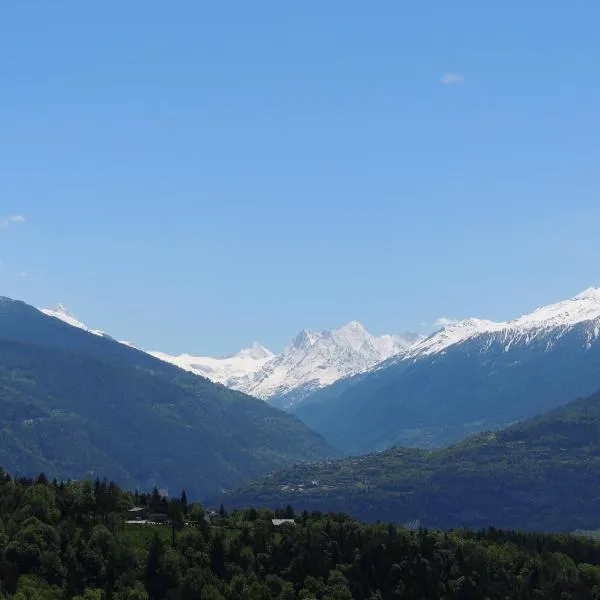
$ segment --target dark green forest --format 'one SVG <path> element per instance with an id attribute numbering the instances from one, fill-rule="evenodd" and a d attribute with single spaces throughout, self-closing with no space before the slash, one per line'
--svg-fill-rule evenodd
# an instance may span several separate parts
<path id="1" fill-rule="evenodd" d="M 439 450 L 393 449 L 379 453 L 310 465 L 299 465 L 270 475 L 225 496 L 223 501 L 232 506 L 276 506 L 291 503 L 298 508 L 312 510 L 329 510 L 347 512 L 367 521 L 384 520 L 400 523 L 417 520 L 429 527 L 449 528 L 462 527 L 480 528 L 490 525 L 530 530 L 565 531 L 600 528 L 600 393 L 502 430 L 475 435 L 451 447 Z"/>
<path id="2" fill-rule="evenodd" d="M 97 600 L 197 600 L 272 600 L 316 599 L 320 600 L 381 599 L 510 599 L 553 598 L 586 600 L 600 598 L 600 544 L 590 539 L 564 535 L 532 534 L 498 529 L 440 532 L 422 529 L 411 531 L 387 524 L 365 525 L 343 514 L 295 513 L 290 506 L 278 511 L 248 509 L 229 513 L 224 509 L 209 515 L 202 506 L 188 502 L 185 492 L 174 501 L 161 497 L 156 490 L 149 494 L 126 493 L 108 481 L 56 482 L 41 475 L 36 479 L 14 479 L 0 470 L 0 581 L 2 597 L 18 600 L 55 600 L 70 598 Z M 125 523 L 127 510 L 136 506 L 164 515 L 169 521 L 163 525 Z M 296 523 L 273 526 L 272 517 L 292 518 Z"/>

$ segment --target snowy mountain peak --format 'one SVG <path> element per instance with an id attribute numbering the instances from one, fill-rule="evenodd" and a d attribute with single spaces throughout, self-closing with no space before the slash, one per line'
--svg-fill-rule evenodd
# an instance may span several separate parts
<path id="1" fill-rule="evenodd" d="M 41 312 L 48 316 L 56 318 L 72 326 L 97 336 L 112 339 L 111 337 L 103 331 L 96 329 L 92 329 L 80 320 L 63 305 L 59 303 L 53 308 L 47 308 L 39 309 Z"/>
<path id="2" fill-rule="evenodd" d="M 600 303 L 600 287 L 590 287 L 575 296 L 572 300 L 591 300 Z"/>
<path id="3" fill-rule="evenodd" d="M 68 310 L 66 306 L 60 303 L 58 303 L 53 307 L 45 309 L 40 309 L 41 311 L 49 316 L 54 316 L 63 320 L 72 319 L 76 321 L 81 325 L 83 324 L 75 315 Z M 84 327 L 87 328 L 87 326 Z"/>
<path id="4" fill-rule="evenodd" d="M 511 347 L 513 340 L 524 338 L 528 340 L 535 339 L 539 332 L 563 331 L 576 325 L 582 323 L 600 320 L 600 288 L 589 288 L 570 299 L 541 307 L 516 319 L 506 322 L 496 322 L 473 318 L 469 318 L 444 327 L 421 342 L 414 345 L 407 354 L 405 358 L 410 358 L 442 352 L 449 347 L 478 336 L 501 332 L 507 349 Z"/>
<path id="5" fill-rule="evenodd" d="M 372 336 L 359 321 L 352 321 L 339 328 L 317 332 L 309 329 L 302 330 L 281 354 L 276 355 L 256 341 L 235 354 L 221 358 L 188 354 L 174 355 L 157 351 L 148 352 L 154 357 L 233 388 L 266 399 L 279 395 L 287 394 L 298 388 L 309 390 L 329 385 L 341 378 L 363 372 L 392 356 L 402 354 L 419 337 L 411 334 Z M 99 336 L 110 337 L 102 331 L 92 329 L 76 317 L 64 305 L 60 304 L 53 308 L 40 310 L 45 314 L 61 320 L 70 325 Z M 139 349 L 133 342 L 120 342 L 129 346 Z"/>
<path id="6" fill-rule="evenodd" d="M 412 334 L 372 336 L 359 321 L 352 321 L 336 329 L 318 331 L 303 328 L 281 354 L 276 355 L 257 341 L 233 355 L 221 358 L 188 354 L 174 355 L 157 351 L 147 352 L 154 357 L 211 380 L 264 399 L 287 394 L 297 389 L 307 391 L 329 385 L 343 377 L 350 376 L 366 371 L 390 357 L 403 354 L 420 337 Z M 64 306 L 60 304 L 50 309 L 39 309 L 46 315 L 57 318 L 73 326 L 103 337 L 110 337 L 100 330 L 91 329 Z M 129 346 L 139 349 L 133 342 L 120 342 Z"/>
<path id="7" fill-rule="evenodd" d="M 550 345 L 560 336 L 575 326 L 584 323 L 586 343 L 600 337 L 600 288 L 589 288 L 570 299 L 542 307 L 511 321 L 497 322 L 476 318 L 470 318 L 445 326 L 427 337 L 411 334 L 373 336 L 359 321 L 352 321 L 336 329 L 318 331 L 303 329 L 282 352 L 276 355 L 257 342 L 231 356 L 219 358 L 186 354 L 171 355 L 160 352 L 149 352 L 155 357 L 217 382 L 264 399 L 276 399 L 284 407 L 300 401 L 314 390 L 329 385 L 342 378 L 353 376 L 370 370 L 393 357 L 400 361 L 441 353 L 452 346 L 473 340 L 482 351 L 494 342 L 501 342 L 506 352 L 520 344 L 529 344 L 535 341 Z M 96 335 L 108 337 L 104 332 L 90 328 L 76 317 L 63 304 L 51 309 L 40 309 L 43 313 Z"/>
<path id="8" fill-rule="evenodd" d="M 154 357 L 177 366 L 192 373 L 206 377 L 218 383 L 233 387 L 232 383 L 258 370 L 266 363 L 272 359 L 274 355 L 260 344 L 253 345 L 231 356 L 220 358 L 216 358 L 208 356 L 196 356 L 188 354 L 172 355 L 161 352 L 148 352 Z"/>
<path id="9" fill-rule="evenodd" d="M 325 335 L 329 335 L 339 343 L 339 344 L 347 346 L 358 352 L 360 351 L 364 344 L 369 344 L 372 340 L 373 336 L 366 330 L 362 324 L 357 321 L 352 321 L 336 330 L 325 332 Z"/>
<path id="10" fill-rule="evenodd" d="M 507 328 L 516 329 L 546 328 L 559 327 L 568 327 L 579 323 L 596 319 L 600 317 L 600 288 L 589 288 L 572 298 L 553 304 L 541 307 L 532 312 L 506 324 Z"/>
<path id="11" fill-rule="evenodd" d="M 466 340 L 480 334 L 501 329 L 504 324 L 477 318 L 468 318 L 443 327 L 438 331 L 413 346 L 408 353 L 408 357 L 438 353 L 443 351 L 448 347 Z"/>
<path id="12" fill-rule="evenodd" d="M 359 334 L 369 334 L 365 328 L 359 321 L 353 320 L 334 331 L 338 333 Z"/>
<path id="13" fill-rule="evenodd" d="M 321 336 L 320 334 L 311 330 L 307 329 L 302 329 L 294 339 L 290 347 L 300 349 L 305 349 L 309 348 L 314 345 Z"/>
<path id="14" fill-rule="evenodd" d="M 320 331 L 302 330 L 290 345 L 286 347 L 282 353 L 266 363 L 259 371 L 231 383 L 232 387 L 264 399 L 293 395 L 292 399 L 283 401 L 285 406 L 299 401 L 311 391 L 331 384 L 341 378 L 364 372 L 392 356 L 403 353 L 419 337 L 410 334 L 393 336 L 389 335 L 378 337 L 371 335 L 359 321 L 353 321 L 337 329 Z"/>
<path id="15" fill-rule="evenodd" d="M 250 346 L 241 350 L 233 356 L 235 357 L 255 360 L 266 360 L 274 357 L 275 355 L 261 344 L 258 342 L 253 342 Z"/>

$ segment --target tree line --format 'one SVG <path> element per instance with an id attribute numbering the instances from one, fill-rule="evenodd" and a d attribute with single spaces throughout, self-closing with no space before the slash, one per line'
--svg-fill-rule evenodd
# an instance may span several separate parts
<path id="1" fill-rule="evenodd" d="M 482 599 L 529 598 L 600 599 L 600 546 L 595 540 L 569 535 L 544 534 L 494 529 L 445 531 L 407 530 L 392 524 L 364 524 L 345 514 L 313 512 L 295 513 L 291 505 L 276 511 L 250 508 L 228 512 L 224 506 L 210 515 L 199 503 L 189 502 L 185 493 L 173 499 L 164 498 L 155 488 L 150 494 L 126 492 L 107 480 L 61 482 L 44 477 L 15 479 L 0 469 L 0 588 L 2 597 L 17 600 L 82 600 L 293 600 Z M 168 516 L 166 525 L 126 524 L 128 510 L 136 505 Z M 294 524 L 273 525 L 274 518 L 293 519 Z"/>

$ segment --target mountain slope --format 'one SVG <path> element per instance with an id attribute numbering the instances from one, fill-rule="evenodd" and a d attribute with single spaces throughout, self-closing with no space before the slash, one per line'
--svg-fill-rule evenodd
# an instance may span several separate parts
<path id="1" fill-rule="evenodd" d="M 8 469 L 30 474 L 43 470 L 49 476 L 63 477 L 105 475 L 132 486 L 147 487 L 151 482 L 175 489 L 190 481 L 188 491 L 196 496 L 204 495 L 284 464 L 331 455 L 332 451 L 321 438 L 295 419 L 259 401 L 186 372 L 132 348 L 68 325 L 20 302 L 0 297 L 0 460 Z"/>
<path id="2" fill-rule="evenodd" d="M 249 505 L 285 506 L 288 502 L 299 508 L 349 512 L 363 519 L 402 522 L 418 520 L 426 527 L 485 527 L 489 525 L 524 529 L 563 530 L 600 527 L 600 495 L 597 490 L 600 479 L 600 393 L 574 403 L 498 432 L 479 434 L 448 448 L 440 450 L 394 449 L 375 454 L 314 465 L 298 466 L 282 471 L 225 496 L 223 500 L 227 506 Z"/>
<path id="3" fill-rule="evenodd" d="M 471 319 L 448 327 L 412 347 L 403 355 L 379 365 L 372 372 L 350 380 L 342 380 L 309 398 L 293 412 L 333 444 L 349 453 L 364 453 L 388 448 L 394 445 L 430 447 L 450 443 L 477 431 L 501 427 L 557 406 L 573 397 L 587 395 L 600 388 L 600 290 L 591 289 L 567 301 L 545 307 L 514 321 L 502 323 Z"/>
<path id="4" fill-rule="evenodd" d="M 304 330 L 277 356 L 257 342 L 231 356 L 219 358 L 186 354 L 174 355 L 157 351 L 148 352 L 154 357 L 226 386 L 268 401 L 277 406 L 288 408 L 301 401 L 313 391 L 330 385 L 339 379 L 364 372 L 390 357 L 404 354 L 411 346 L 420 340 L 421 336 L 410 334 L 373 336 L 358 322 L 354 321 L 338 329 L 320 331 Z M 62 320 L 71 325 L 100 336 L 111 337 L 102 331 L 91 329 L 61 305 L 54 309 L 39 309 L 44 313 Z M 132 347 L 137 347 L 130 342 L 121 342 Z"/>

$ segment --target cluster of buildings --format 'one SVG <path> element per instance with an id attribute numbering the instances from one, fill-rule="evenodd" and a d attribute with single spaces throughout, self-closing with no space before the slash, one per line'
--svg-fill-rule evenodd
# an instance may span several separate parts
<path id="1" fill-rule="evenodd" d="M 135 525 L 159 525 L 169 523 L 169 517 L 166 513 L 152 512 L 147 507 L 134 507 L 127 511 L 125 523 Z M 219 520 L 220 516 L 218 512 L 212 511 L 206 511 L 205 516 L 205 521 L 209 524 L 214 524 Z M 295 525 L 295 519 L 272 519 L 272 524 L 275 528 L 287 525 Z"/>

